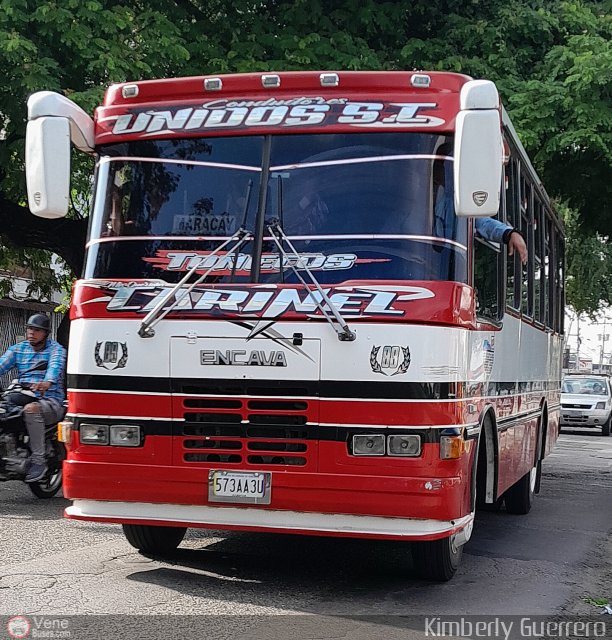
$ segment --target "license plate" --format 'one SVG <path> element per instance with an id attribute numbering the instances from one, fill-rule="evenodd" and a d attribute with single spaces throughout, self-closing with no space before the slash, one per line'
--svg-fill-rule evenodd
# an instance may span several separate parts
<path id="1" fill-rule="evenodd" d="M 247 472 L 216 470 L 209 470 L 208 499 L 212 502 L 242 503 L 253 504 L 271 504 L 271 472 Z"/>

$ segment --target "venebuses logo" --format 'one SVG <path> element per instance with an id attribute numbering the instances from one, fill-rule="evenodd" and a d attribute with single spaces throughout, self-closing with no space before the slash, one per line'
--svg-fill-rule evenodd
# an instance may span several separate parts
<path id="1" fill-rule="evenodd" d="M 19 615 L 10 617 L 7 623 L 7 631 L 10 637 L 19 639 L 28 637 L 31 629 L 31 624 L 28 618 L 24 616 Z"/>
<path id="2" fill-rule="evenodd" d="M 7 629 L 8 635 L 12 638 L 19 639 L 28 638 L 65 639 L 71 637 L 71 631 L 69 630 L 70 622 L 67 618 L 57 618 L 45 616 L 32 616 L 31 618 L 21 615 L 10 617 L 7 623 Z"/>

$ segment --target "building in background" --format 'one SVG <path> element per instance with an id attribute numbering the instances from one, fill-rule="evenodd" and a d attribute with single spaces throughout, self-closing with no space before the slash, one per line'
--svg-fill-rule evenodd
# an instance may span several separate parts
<path id="1" fill-rule="evenodd" d="M 12 273 L 0 272 L 0 278 L 10 278 L 13 286 L 11 294 L 0 299 L 0 356 L 11 345 L 25 339 L 25 325 L 29 316 L 39 312 L 45 313 L 50 316 L 52 329 L 51 334 L 55 338 L 60 323 L 63 318 L 63 314 L 54 311 L 62 301 L 63 295 L 59 290 L 53 295 L 51 300 L 44 299 L 34 300 L 29 297 L 28 290 L 32 280 L 30 271 L 26 268 Z M 0 377 L 0 387 L 4 388 L 13 377 L 13 372 Z"/>
<path id="2" fill-rule="evenodd" d="M 608 308 L 601 312 L 598 318 L 594 321 L 585 316 L 578 317 L 570 312 L 566 311 L 566 340 L 564 349 L 563 366 L 563 372 L 575 372 L 612 374 L 612 311 Z"/>

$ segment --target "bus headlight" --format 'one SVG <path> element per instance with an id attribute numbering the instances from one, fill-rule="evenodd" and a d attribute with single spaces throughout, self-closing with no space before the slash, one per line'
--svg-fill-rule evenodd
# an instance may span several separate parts
<path id="1" fill-rule="evenodd" d="M 393 456 L 419 456 L 421 451 L 421 439 L 419 435 L 390 435 L 387 440 L 387 447 L 388 455 Z"/>
<path id="2" fill-rule="evenodd" d="M 353 435 L 353 455 L 370 456 L 381 456 L 385 455 L 385 436 L 382 434 L 373 434 L 369 435 Z"/>
<path id="3" fill-rule="evenodd" d="M 140 426 L 136 425 L 111 425 L 110 430 L 110 444 L 116 446 L 135 447 L 141 445 L 141 435 Z"/>
<path id="4" fill-rule="evenodd" d="M 79 427 L 79 441 L 84 444 L 105 445 L 109 445 L 109 429 L 108 425 L 82 423 Z"/>

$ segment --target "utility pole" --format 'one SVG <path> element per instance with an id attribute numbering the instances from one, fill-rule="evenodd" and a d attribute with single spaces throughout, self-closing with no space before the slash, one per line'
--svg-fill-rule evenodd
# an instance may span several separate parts
<path id="1" fill-rule="evenodd" d="M 575 369 L 577 372 L 580 368 L 580 348 L 581 344 L 580 331 L 580 317 L 578 313 L 576 318 L 577 334 L 577 345 L 576 356 Z"/>
<path id="2" fill-rule="evenodd" d="M 601 373 L 603 370 L 603 364 L 605 345 L 606 341 L 610 338 L 609 334 L 606 334 L 606 318 L 604 315 L 603 324 L 603 333 L 598 335 L 598 337 L 601 341 L 600 356 L 600 366 L 599 368 Z"/>
<path id="3" fill-rule="evenodd" d="M 607 312 L 604 312 L 603 322 L 601 323 L 603 327 L 603 333 L 597 334 L 597 339 L 601 341 L 601 346 L 599 352 L 599 369 L 600 373 L 603 373 L 603 363 L 606 352 L 606 343 L 610 338 L 610 334 L 606 332 L 606 324 L 608 323 L 608 319 L 605 314 Z"/>

